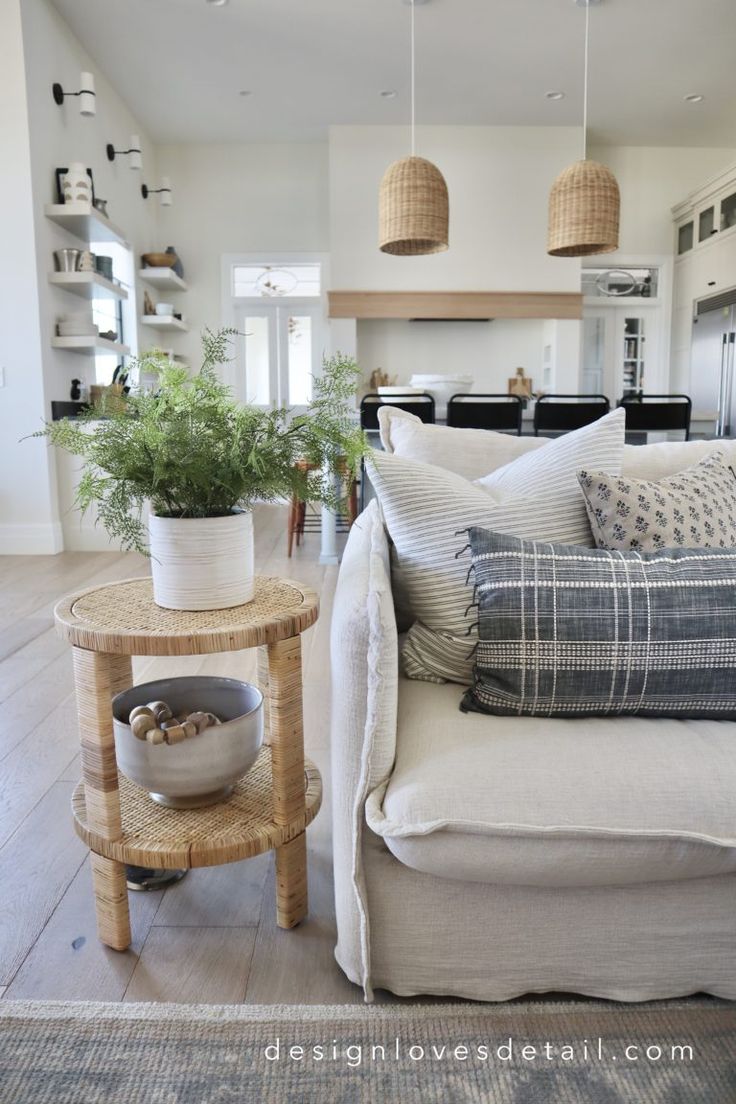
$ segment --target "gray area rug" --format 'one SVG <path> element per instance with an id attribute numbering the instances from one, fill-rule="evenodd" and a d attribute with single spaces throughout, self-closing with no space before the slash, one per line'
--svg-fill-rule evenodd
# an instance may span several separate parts
<path id="1" fill-rule="evenodd" d="M 372 1006 L 202 1006 L 0 1001 L 0 1102 L 6 1104 L 364 1104 L 693 1104 L 733 1104 L 736 1100 L 736 1005 L 705 999 L 626 1006 L 601 1002 Z"/>

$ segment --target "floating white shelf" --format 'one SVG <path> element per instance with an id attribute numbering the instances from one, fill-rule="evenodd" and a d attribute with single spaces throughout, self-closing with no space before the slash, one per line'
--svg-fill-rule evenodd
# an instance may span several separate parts
<path id="1" fill-rule="evenodd" d="M 176 331 L 188 332 L 189 327 L 186 323 L 177 318 L 172 315 L 168 316 L 152 315 L 144 315 L 141 319 L 141 324 L 157 329 L 165 331 L 178 330 Z"/>
<path id="2" fill-rule="evenodd" d="M 162 267 L 148 267 L 139 270 L 138 274 L 140 279 L 152 286 L 163 290 L 184 291 L 188 290 L 187 284 L 172 268 Z"/>
<path id="3" fill-rule="evenodd" d="M 94 272 L 74 272 L 57 272 L 49 273 L 49 283 L 81 297 L 88 299 L 109 298 L 125 300 L 129 297 L 126 289 L 103 276 Z"/>
<path id="4" fill-rule="evenodd" d="M 78 336 L 54 336 L 51 343 L 52 347 L 77 353 L 83 355 L 93 356 L 107 354 L 130 355 L 130 347 L 124 344 L 93 335 L 80 335 Z"/>
<path id="5" fill-rule="evenodd" d="M 91 205 L 83 202 L 73 202 L 66 204 L 47 204 L 44 209 L 46 217 L 53 221 L 84 242 L 103 241 L 115 241 L 125 244 L 126 240 L 125 233 L 109 219 L 104 216 Z"/>

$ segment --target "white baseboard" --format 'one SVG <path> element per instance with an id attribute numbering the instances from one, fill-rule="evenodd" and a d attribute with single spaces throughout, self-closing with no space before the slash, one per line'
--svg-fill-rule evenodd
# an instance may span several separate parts
<path id="1" fill-rule="evenodd" d="M 0 555 L 54 555 L 64 550 L 63 530 L 60 522 L 37 524 L 0 524 Z"/>
<path id="2" fill-rule="evenodd" d="M 119 541 L 111 539 L 102 525 L 86 524 L 82 523 L 72 515 L 69 520 L 64 522 L 63 531 L 64 547 L 66 551 L 77 552 L 117 552 L 122 551 Z"/>

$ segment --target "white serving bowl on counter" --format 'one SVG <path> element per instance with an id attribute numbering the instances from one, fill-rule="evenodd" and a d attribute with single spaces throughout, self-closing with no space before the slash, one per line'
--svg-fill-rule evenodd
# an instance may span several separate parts
<path id="1" fill-rule="evenodd" d="M 411 379 L 411 385 L 431 394 L 435 402 L 435 419 L 440 420 L 445 420 L 447 416 L 447 405 L 449 400 L 454 394 L 472 392 L 475 381 L 472 376 L 460 374 L 412 374 Z"/>

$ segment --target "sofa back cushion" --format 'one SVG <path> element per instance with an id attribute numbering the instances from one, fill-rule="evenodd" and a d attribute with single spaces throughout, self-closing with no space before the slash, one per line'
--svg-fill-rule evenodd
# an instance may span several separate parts
<path id="1" fill-rule="evenodd" d="M 472 653 L 476 638 L 476 618 L 466 580 L 468 562 L 457 555 L 466 539 L 459 533 L 477 525 L 520 536 L 591 545 L 592 541 L 584 503 L 575 472 L 593 457 L 605 470 L 620 471 L 624 437 L 624 411 L 617 410 L 589 426 L 548 443 L 543 449 L 522 457 L 477 484 L 437 467 L 377 451 L 366 461 L 395 550 L 394 566 L 396 585 L 415 622 L 409 631 L 402 652 L 404 670 L 411 678 L 468 683 L 472 680 Z"/>
<path id="2" fill-rule="evenodd" d="M 545 438 L 522 437 L 485 430 L 466 429 L 426 424 L 409 412 L 383 405 L 378 413 L 381 440 L 384 450 L 400 457 L 438 466 L 472 481 L 484 476 L 519 456 L 536 450 L 549 443 Z"/>
<path id="3" fill-rule="evenodd" d="M 479 638 L 473 687 L 464 697 L 463 708 L 498 714 L 552 717 L 626 714 L 653 717 L 736 719 L 736 549 L 672 549 L 646 554 L 556 545 L 550 542 L 527 541 L 473 527 L 470 531 L 474 585 L 479 609 Z"/>
<path id="4" fill-rule="evenodd" d="M 624 449 L 622 475 L 640 479 L 656 480 L 672 475 L 692 466 L 713 453 L 720 452 L 726 464 L 736 467 L 736 441 L 724 439 L 713 439 L 709 440 L 664 442 L 647 445 L 626 445 Z"/>

